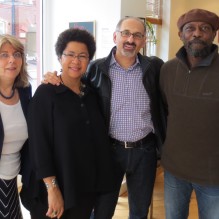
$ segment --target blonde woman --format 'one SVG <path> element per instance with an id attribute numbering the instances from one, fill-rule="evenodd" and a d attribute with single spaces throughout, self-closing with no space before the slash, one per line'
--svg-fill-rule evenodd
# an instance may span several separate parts
<path id="1" fill-rule="evenodd" d="M 26 118 L 27 108 L 31 95 L 31 88 L 28 79 L 28 75 L 26 69 L 26 64 L 23 44 L 13 36 L 9 35 L 0 35 L 0 218 L 6 218 L 21 219 L 22 217 L 18 196 L 17 181 L 17 175 L 20 173 L 25 173 L 25 177 L 23 183 L 27 182 L 28 177 L 30 170 L 29 168 L 20 168 L 25 166 L 28 158 L 27 149 L 27 140 L 28 136 Z"/>

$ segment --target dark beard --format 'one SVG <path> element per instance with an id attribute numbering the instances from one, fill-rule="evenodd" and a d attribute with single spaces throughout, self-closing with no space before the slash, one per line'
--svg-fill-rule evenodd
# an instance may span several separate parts
<path id="1" fill-rule="evenodd" d="M 211 51 L 211 45 L 209 45 L 205 42 L 199 39 L 195 39 L 191 41 L 186 45 L 185 46 L 185 47 L 187 51 L 188 55 L 192 56 L 196 58 L 199 58 L 197 57 L 203 58 L 209 55 Z M 192 45 L 196 43 L 198 43 L 203 45 L 204 47 L 201 49 L 193 49 Z"/>

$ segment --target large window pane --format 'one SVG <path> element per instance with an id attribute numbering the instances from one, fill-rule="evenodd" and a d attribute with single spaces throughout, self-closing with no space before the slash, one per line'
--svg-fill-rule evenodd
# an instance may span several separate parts
<path id="1" fill-rule="evenodd" d="M 33 90 L 35 90 L 38 84 L 40 78 L 39 69 L 40 71 L 39 53 L 40 55 L 39 36 L 39 32 L 37 35 L 37 31 L 40 30 L 40 25 L 39 21 L 40 13 L 40 0 L 0 0 L 0 34 L 11 34 L 17 37 L 25 46 L 27 57 L 26 55 L 27 60 L 28 72 L 32 78 L 31 83 L 33 87 Z"/>

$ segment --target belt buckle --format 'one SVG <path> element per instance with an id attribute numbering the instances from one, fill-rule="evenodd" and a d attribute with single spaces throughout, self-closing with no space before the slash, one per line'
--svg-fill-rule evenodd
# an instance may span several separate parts
<path id="1" fill-rule="evenodd" d="M 129 147 L 127 142 L 124 142 L 125 146 L 125 148 L 131 148 L 133 147 Z"/>

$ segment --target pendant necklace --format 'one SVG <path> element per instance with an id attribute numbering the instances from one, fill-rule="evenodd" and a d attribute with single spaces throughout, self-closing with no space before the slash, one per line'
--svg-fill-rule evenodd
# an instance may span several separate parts
<path id="1" fill-rule="evenodd" d="M 5 96 L 0 90 L 0 94 L 3 98 L 7 99 L 10 99 L 14 96 L 15 92 L 15 88 L 13 86 L 12 91 L 10 96 Z"/>
<path id="2" fill-rule="evenodd" d="M 84 96 L 84 88 L 86 87 L 85 84 L 84 85 L 81 81 L 80 84 L 80 89 L 79 87 L 80 93 L 77 95 L 81 97 Z M 61 74 L 60 76 L 61 84 L 65 85 L 62 79 Z"/>

